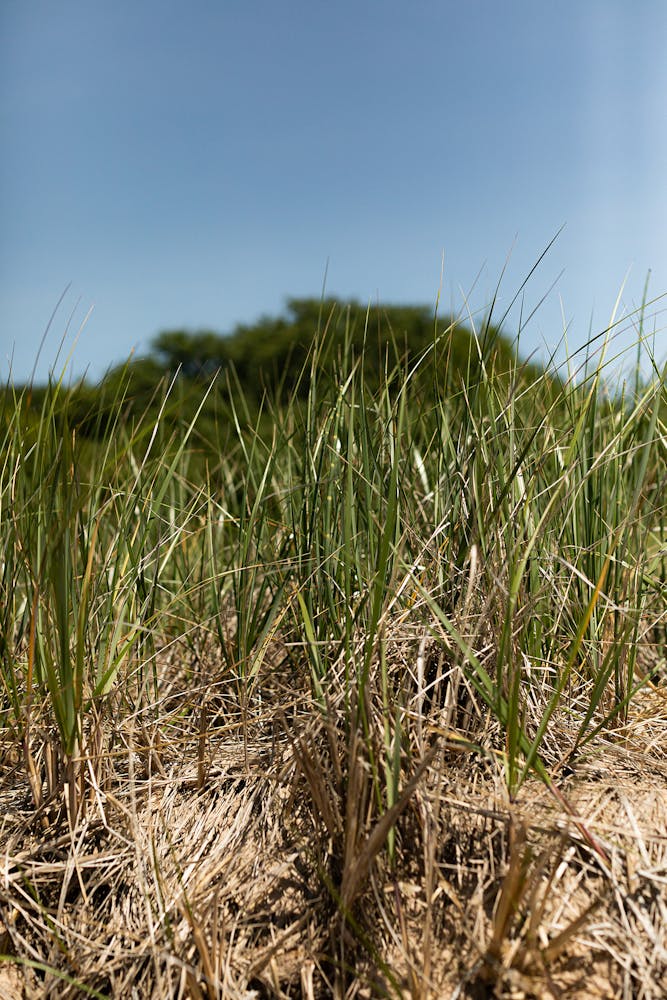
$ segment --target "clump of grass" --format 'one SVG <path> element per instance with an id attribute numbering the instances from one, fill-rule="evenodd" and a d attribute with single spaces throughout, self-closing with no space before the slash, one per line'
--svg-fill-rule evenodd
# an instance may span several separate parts
<path id="1" fill-rule="evenodd" d="M 46 798 L 51 799 L 66 786 L 71 822 L 76 820 L 85 783 L 84 759 L 94 768 L 103 764 L 100 756 L 110 695 L 122 683 L 127 698 L 145 686 L 144 664 L 151 656 L 157 615 L 164 610 L 162 576 L 194 509 L 202 501 L 192 492 L 176 515 L 169 497 L 177 465 L 182 461 L 190 428 L 176 445 L 165 438 L 158 422 L 147 441 L 140 431 L 129 434 L 117 421 L 103 446 L 91 449 L 78 441 L 68 422 L 68 400 L 60 381 L 52 383 L 38 414 L 31 414 L 27 389 L 18 400 L 5 432 L 2 495 L 5 562 L 3 639 L 4 726 L 22 746 L 35 806 L 42 807 L 45 797 L 35 757 L 45 755 Z M 152 454 L 158 441 L 159 455 Z"/>
<path id="2" fill-rule="evenodd" d="M 443 995 L 437 956 L 444 931 L 477 949 L 483 981 L 501 983 L 508 967 L 550 973 L 587 922 L 581 916 L 540 939 L 540 926 L 549 919 L 556 863 L 543 889 L 549 854 L 540 854 L 533 875 L 525 832 L 490 855 L 488 880 L 475 906 L 494 895 L 495 922 L 484 940 L 465 916 L 475 894 L 458 858 L 459 891 L 449 884 L 442 844 L 458 849 L 446 832 L 454 811 L 449 792 L 474 768 L 492 785 L 494 804 L 479 815 L 510 817 L 527 789 L 543 788 L 564 825 L 562 845 L 576 843 L 595 877 L 613 880 L 615 848 L 577 808 L 564 781 L 600 743 L 625 740 L 636 700 L 659 694 L 650 638 L 664 633 L 665 561 L 664 450 L 665 372 L 612 392 L 606 359 L 613 328 L 598 354 L 567 374 L 523 368 L 495 352 L 490 320 L 479 333 L 475 372 L 464 379 L 446 364 L 453 328 L 434 325 L 432 345 L 411 369 L 397 347 L 387 353 L 381 385 L 369 388 L 351 330 L 330 367 L 325 315 L 301 377 L 309 389 L 280 404 L 267 395 L 259 415 L 244 407 L 242 388 L 227 371 L 231 424 L 219 438 L 234 442 L 220 455 L 188 425 L 124 423 L 121 386 L 112 419 L 94 446 L 71 430 L 63 381 L 53 380 L 35 413 L 28 389 L 5 392 L 0 498 L 3 561 L 0 636 L 4 765 L 32 797 L 16 829 L 53 840 L 65 823 L 74 853 L 57 889 L 26 868 L 31 853 L 10 840 L 20 878 L 6 881 L 2 921 L 9 955 L 28 948 L 37 992 L 51 982 L 117 995 L 125 973 L 103 973 L 104 927 L 76 931 L 87 942 L 84 962 L 63 916 L 68 891 L 86 907 L 97 892 L 113 925 L 123 880 L 149 929 L 144 950 L 128 946 L 148 994 L 220 996 L 259 987 L 273 995 L 297 995 L 287 932 L 312 943 L 300 995 L 350 995 L 362 984 L 376 995 Z M 302 915 L 281 917 L 281 934 L 270 943 L 281 900 L 266 909 L 246 881 L 262 860 L 246 857 L 241 827 L 216 812 L 216 795 L 229 811 L 235 793 L 255 849 L 301 858 Z M 209 817 L 186 835 L 203 845 L 224 822 L 230 851 L 200 880 L 163 812 L 156 828 L 150 818 L 163 788 L 190 788 L 190 809 Z M 103 888 L 77 854 L 95 823 L 124 859 Z M 418 922 L 401 888 L 409 881 L 422 903 Z M 439 896 L 456 903 L 459 924 L 435 905 Z M 44 945 L 56 933 L 58 954 Z M 659 956 L 649 978 L 662 975 Z"/>

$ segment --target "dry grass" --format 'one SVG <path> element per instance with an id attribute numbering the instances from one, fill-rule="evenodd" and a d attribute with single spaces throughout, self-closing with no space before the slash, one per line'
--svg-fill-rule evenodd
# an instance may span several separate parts
<path id="1" fill-rule="evenodd" d="M 667 996 L 667 710 L 664 682 L 667 510 L 665 503 L 667 371 L 610 397 L 604 360 L 611 328 L 567 381 L 518 370 L 497 371 L 493 329 L 486 323 L 478 341 L 480 371 L 466 383 L 448 364 L 452 329 L 439 332 L 415 368 L 389 363 L 379 386 L 368 385 L 349 338 L 330 371 L 320 366 L 321 338 L 303 372 L 309 395 L 254 416 L 229 391 L 235 430 L 230 447 L 195 436 L 196 418 L 178 429 L 165 417 L 168 392 L 156 423 L 128 420 L 119 399 L 115 421 L 94 446 L 69 426 L 69 396 L 55 383 L 34 413 L 29 391 L 7 396 L 0 482 L 0 767 L 3 816 L 0 840 L 0 996 L 46 998 L 352 998 L 612 997 L 654 1000 Z M 417 373 L 433 377 L 427 399 Z"/>
<path id="2" fill-rule="evenodd" d="M 526 782 L 511 803 L 496 763 L 443 737 L 436 697 L 411 724 L 415 741 L 421 732 L 423 756 L 403 757 L 405 801 L 398 801 L 393 864 L 380 849 L 386 841 L 385 821 L 375 808 L 366 743 L 346 728 L 334 700 L 325 714 L 313 706 L 308 686 L 299 684 L 278 657 L 261 707 L 242 729 L 225 697 L 216 660 L 201 652 L 201 691 L 206 690 L 206 733 L 191 706 L 201 692 L 183 691 L 178 649 L 159 657 L 160 740 L 150 742 L 151 721 L 130 715 L 117 725 L 104 769 L 90 765 L 87 806 L 72 820 L 56 800 L 37 811 L 25 772 L 8 747 L 3 760 L 1 907 L 3 961 L 1 997 L 344 997 L 663 997 L 667 991 L 667 695 L 657 688 L 638 698 L 625 729 L 598 741 L 560 784 L 570 812 L 537 779 Z M 582 829 L 603 849 L 593 850 Z M 395 655 L 409 657 L 406 643 Z"/>

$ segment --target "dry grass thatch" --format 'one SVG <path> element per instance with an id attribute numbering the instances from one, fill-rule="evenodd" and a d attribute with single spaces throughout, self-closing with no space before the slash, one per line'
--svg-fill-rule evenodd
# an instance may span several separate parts
<path id="1" fill-rule="evenodd" d="M 401 797 L 389 808 L 379 808 L 367 740 L 359 739 L 362 713 L 357 705 L 358 727 L 346 725 L 342 706 L 333 696 L 325 711 L 313 704 L 307 680 L 300 682 L 279 659 L 258 705 L 244 717 L 217 673 L 216 661 L 201 654 L 199 686 L 185 683 L 174 651 L 160 660 L 160 698 L 153 719 L 117 710 L 101 759 L 86 761 L 86 798 L 76 817 L 68 816 L 63 791 L 37 810 L 24 767 L 8 748 L 3 760 L 0 892 L 0 997 L 227 997 L 242 1000 L 263 997 L 623 997 L 656 1000 L 667 993 L 667 696 L 658 688 L 637 698 L 625 729 L 597 743 L 561 781 L 562 802 L 536 780 L 525 782 L 516 801 L 509 802 L 496 758 L 472 753 L 443 726 L 448 700 L 421 702 L 419 719 L 412 718 L 413 745 L 401 753 Z M 32 747 L 36 771 L 46 784 L 47 755 Z M 376 727 L 371 704 L 366 725 Z"/>

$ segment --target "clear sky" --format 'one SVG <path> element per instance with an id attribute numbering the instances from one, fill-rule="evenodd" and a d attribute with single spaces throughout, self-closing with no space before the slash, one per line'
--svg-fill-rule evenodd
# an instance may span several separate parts
<path id="1" fill-rule="evenodd" d="M 74 370 L 96 377 L 165 328 L 231 330 L 235 324 L 280 311 L 288 296 L 320 296 L 325 275 L 328 293 L 363 300 L 440 304 L 440 312 L 461 309 L 466 293 L 475 311 L 488 303 L 508 254 L 512 254 L 500 291 L 507 302 L 560 226 L 566 226 L 526 289 L 524 314 L 559 280 L 522 335 L 523 352 L 559 342 L 566 322 L 574 346 L 606 325 L 627 271 L 625 310 L 638 307 L 648 268 L 654 297 L 667 291 L 667 7 L 665 0 L 401 0 L 112 0 L 1 0 L 0 13 L 0 376 L 28 379 L 49 317 L 66 288 L 36 373 L 45 379 L 69 322 L 68 346 L 92 307 L 74 354 Z M 654 306 L 658 355 L 667 351 L 663 300 Z M 507 332 L 516 331 L 517 313 L 511 315 Z"/>

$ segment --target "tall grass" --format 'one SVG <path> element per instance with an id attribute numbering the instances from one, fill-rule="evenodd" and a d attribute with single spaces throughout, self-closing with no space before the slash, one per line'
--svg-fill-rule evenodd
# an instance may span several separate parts
<path id="1" fill-rule="evenodd" d="M 120 715 L 161 723 L 151 662 L 174 639 L 193 644 L 196 635 L 219 649 L 226 711 L 240 742 L 268 711 L 277 648 L 285 650 L 290 669 L 308 680 L 315 708 L 309 724 L 282 719 L 337 863 L 320 858 L 323 876 L 348 931 L 355 928 L 355 904 L 372 866 L 384 852 L 389 866 L 396 860 L 395 825 L 434 749 L 484 754 L 501 769 L 511 799 L 533 773 L 560 797 L 560 774 L 597 734 L 623 724 L 636 691 L 651 680 L 652 667 L 642 651 L 662 622 L 664 602 L 665 373 L 611 391 L 604 349 L 577 371 L 576 355 L 568 377 L 498 368 L 493 343 L 479 336 L 480 374 L 468 379 L 447 365 L 451 330 L 434 328 L 433 344 L 416 366 L 407 370 L 399 351 L 388 352 L 380 387 L 370 391 L 348 336 L 329 371 L 319 361 L 329 334 L 325 317 L 301 377 L 309 386 L 307 401 L 278 404 L 267 396 L 260 416 L 243 409 L 242 395 L 228 372 L 234 442 L 223 455 L 193 439 L 193 427 L 124 422 L 122 393 L 101 445 L 81 439 L 69 424 L 67 393 L 55 380 L 35 413 L 27 390 L 4 395 L 0 476 L 2 728 L 5 745 L 19 746 L 35 803 L 50 824 L 63 806 L 72 824 L 86 807 L 87 791 L 100 778 Z M 205 742 L 209 691 L 183 691 L 183 712 L 193 714 Z M 340 967 L 344 968 L 346 939 L 341 930 Z"/>
<path id="2" fill-rule="evenodd" d="M 176 512 L 168 500 L 178 467 L 185 465 L 188 427 L 177 444 L 167 438 L 159 422 L 130 434 L 116 419 L 104 445 L 94 446 L 78 439 L 68 420 L 68 398 L 61 381 L 52 384 L 37 414 L 31 411 L 30 389 L 14 399 L 14 408 L 5 414 L 2 481 L 3 595 L 2 647 L 3 729 L 21 742 L 36 805 L 41 807 L 45 793 L 33 751 L 45 756 L 44 773 L 49 798 L 65 787 L 73 821 L 76 817 L 85 781 L 84 759 L 98 767 L 105 741 L 104 720 L 110 696 L 122 685 L 125 700 L 146 696 L 144 664 L 150 660 L 160 617 L 172 598 L 163 592 L 162 579 L 168 572 L 173 551 L 199 500 L 199 493 L 190 489 Z"/>

